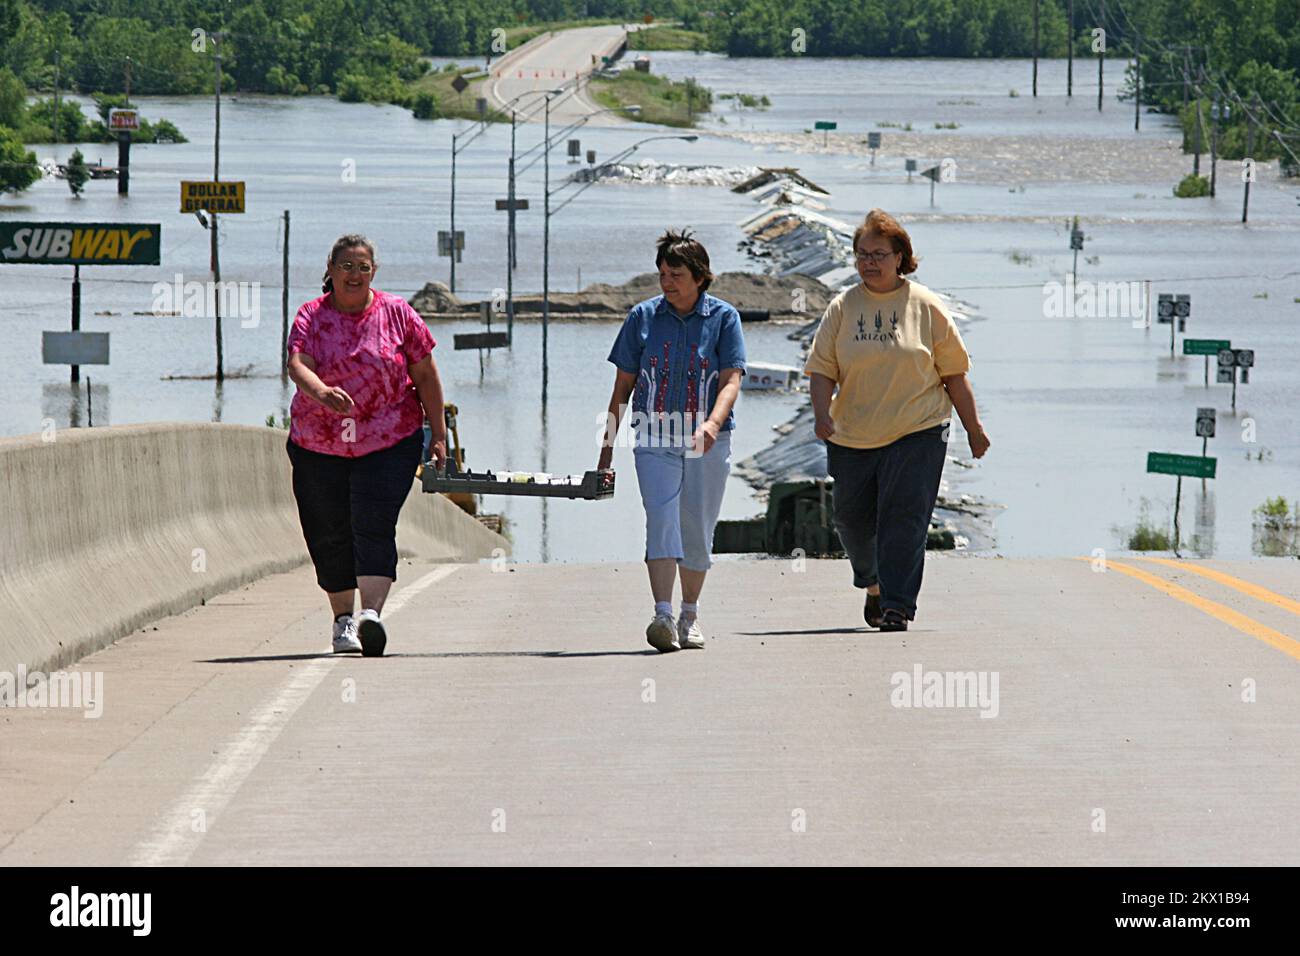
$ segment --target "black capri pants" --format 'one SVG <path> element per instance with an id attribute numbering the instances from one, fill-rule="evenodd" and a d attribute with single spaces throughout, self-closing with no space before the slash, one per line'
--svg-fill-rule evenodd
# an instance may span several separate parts
<path id="1" fill-rule="evenodd" d="M 286 446 L 292 466 L 292 485 L 306 544 L 316 570 L 318 585 L 328 593 L 356 589 L 358 576 L 380 576 L 395 580 L 397 567 L 396 524 L 402 506 L 412 486 L 416 470 L 422 458 L 424 435 L 422 428 L 395 445 L 355 458 L 329 455 L 302 448 L 290 440 Z"/>

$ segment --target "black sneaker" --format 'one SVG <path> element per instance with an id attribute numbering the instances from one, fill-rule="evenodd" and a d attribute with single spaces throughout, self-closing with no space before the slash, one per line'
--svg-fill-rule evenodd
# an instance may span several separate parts
<path id="1" fill-rule="evenodd" d="M 880 595 L 867 593 L 864 609 L 864 618 L 867 625 L 873 628 L 880 628 L 882 621 L 882 610 L 880 602 Z"/>
<path id="2" fill-rule="evenodd" d="M 888 608 L 883 613 L 883 617 L 880 627 L 880 631 L 906 631 L 908 628 L 908 620 L 905 614 L 901 611 L 895 608 Z"/>

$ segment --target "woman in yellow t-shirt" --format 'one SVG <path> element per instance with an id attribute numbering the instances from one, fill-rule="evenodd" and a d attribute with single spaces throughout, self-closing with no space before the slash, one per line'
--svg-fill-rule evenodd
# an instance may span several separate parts
<path id="1" fill-rule="evenodd" d="M 958 329 L 936 294 L 905 276 L 918 268 L 908 233 L 892 216 L 875 208 L 853 235 L 856 267 L 862 282 L 842 292 L 830 303 L 819 325 L 807 363 L 816 433 L 827 445 L 828 472 L 833 479 L 833 512 L 837 532 L 852 565 L 855 587 L 868 589 L 863 616 L 871 627 L 901 632 L 915 616 L 928 529 L 945 460 L 951 411 L 956 408 L 975 458 L 983 457 L 989 446 L 966 374 L 971 363 Z"/>

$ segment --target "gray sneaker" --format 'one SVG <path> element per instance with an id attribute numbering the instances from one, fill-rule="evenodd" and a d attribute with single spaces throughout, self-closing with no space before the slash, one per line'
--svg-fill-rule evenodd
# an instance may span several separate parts
<path id="1" fill-rule="evenodd" d="M 665 653 L 680 650 L 675 622 L 670 615 L 658 614 L 646 629 L 647 642 L 657 650 Z"/>
<path id="2" fill-rule="evenodd" d="M 684 617 L 678 620 L 677 627 L 678 641 L 682 649 L 703 649 L 705 645 L 705 638 L 696 618 L 688 619 Z"/>
<path id="3" fill-rule="evenodd" d="M 361 653 L 362 647 L 357 635 L 357 622 L 352 616 L 348 615 L 334 622 L 333 629 L 332 645 L 334 653 Z"/>

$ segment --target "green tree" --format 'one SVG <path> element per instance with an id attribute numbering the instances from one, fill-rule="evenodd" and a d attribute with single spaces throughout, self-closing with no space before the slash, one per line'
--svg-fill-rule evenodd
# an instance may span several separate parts
<path id="1" fill-rule="evenodd" d="M 27 150 L 14 131 L 0 126 L 0 192 L 17 192 L 25 189 L 41 178 L 41 173 L 35 153 Z"/>
<path id="2" fill-rule="evenodd" d="M 66 166 L 66 179 L 73 196 L 79 198 L 84 188 L 85 183 L 89 180 L 90 174 L 81 152 L 78 148 L 72 154 Z"/>
<path id="3" fill-rule="evenodd" d="M 9 67 L 0 67 L 0 127 L 18 128 L 23 125 L 26 112 L 26 87 Z"/>

